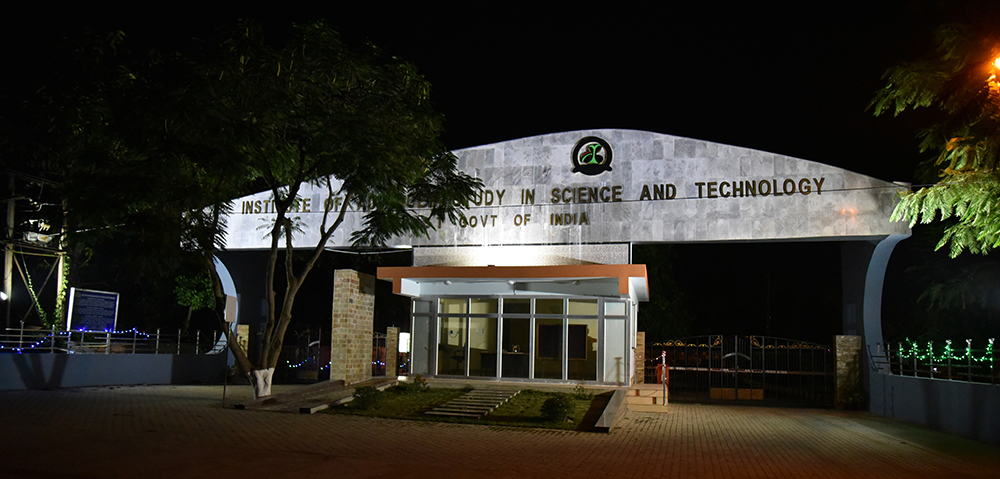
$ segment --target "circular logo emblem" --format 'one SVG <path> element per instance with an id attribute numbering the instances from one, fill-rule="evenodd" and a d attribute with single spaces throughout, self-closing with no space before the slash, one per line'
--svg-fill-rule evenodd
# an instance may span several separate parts
<path id="1" fill-rule="evenodd" d="M 612 150 L 609 143 L 603 139 L 591 136 L 583 138 L 577 142 L 572 152 L 573 172 L 578 172 L 587 175 L 597 175 L 606 171 L 611 171 L 612 154 Z"/>

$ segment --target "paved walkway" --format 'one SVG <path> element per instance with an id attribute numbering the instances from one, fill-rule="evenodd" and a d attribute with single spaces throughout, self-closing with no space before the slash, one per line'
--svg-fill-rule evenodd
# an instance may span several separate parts
<path id="1" fill-rule="evenodd" d="M 222 386 L 142 386 L 130 387 L 0 392 L 0 478 L 175 478 L 466 477 L 746 478 L 983 478 L 1000 476 L 1000 448 L 860 413 L 834 411 L 681 404 L 672 404 L 668 414 L 627 412 L 621 426 L 609 434 L 585 433 L 401 421 L 325 414 L 307 415 L 222 408 Z M 247 385 L 227 389 L 227 404 L 250 400 Z"/>

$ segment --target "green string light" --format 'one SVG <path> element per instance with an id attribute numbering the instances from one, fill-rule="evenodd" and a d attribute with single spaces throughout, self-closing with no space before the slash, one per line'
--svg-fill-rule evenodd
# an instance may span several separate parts
<path id="1" fill-rule="evenodd" d="M 972 340 L 967 338 L 965 352 L 960 355 L 956 355 L 951 340 L 946 340 L 946 343 L 940 355 L 935 355 L 932 341 L 928 341 L 926 348 L 922 350 L 917 342 L 905 337 L 906 347 L 904 347 L 903 342 L 899 342 L 899 356 L 904 359 L 911 359 L 915 358 L 924 362 L 932 362 L 936 364 L 947 363 L 949 360 L 954 361 L 970 361 L 980 363 L 988 363 L 992 369 L 995 360 L 994 355 L 994 342 L 995 338 L 989 338 L 988 343 L 981 356 L 976 356 L 971 346 Z"/>

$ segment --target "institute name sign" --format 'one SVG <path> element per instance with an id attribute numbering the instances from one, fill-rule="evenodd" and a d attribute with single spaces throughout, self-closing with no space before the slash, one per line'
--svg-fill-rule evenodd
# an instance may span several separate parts
<path id="1" fill-rule="evenodd" d="M 443 223 L 428 237 L 395 237 L 396 245 L 437 246 L 562 245 L 616 243 L 783 240 L 790 239 L 862 239 L 909 233 L 908 225 L 889 221 L 900 186 L 831 166 L 787 156 L 721 144 L 642 131 L 609 129 L 559 133 L 515 140 L 455 151 L 461 170 L 484 181 L 484 190 L 470 203 L 460 224 Z M 274 216 L 269 192 L 236 200 L 235 212 L 229 219 L 229 249 L 267 248 L 266 227 Z M 296 243 L 305 247 L 316 240 L 326 189 L 306 190 L 292 216 L 297 216 L 304 229 Z M 329 246 L 348 246 L 351 232 L 361 227 L 362 212 L 350 212 Z M 344 199 L 338 196 L 329 201 L 336 207 Z M 428 206 L 414 202 L 410 207 L 420 210 Z"/>

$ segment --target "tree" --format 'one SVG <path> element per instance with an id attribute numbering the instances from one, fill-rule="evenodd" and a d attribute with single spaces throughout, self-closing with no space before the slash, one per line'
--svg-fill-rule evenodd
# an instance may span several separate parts
<path id="1" fill-rule="evenodd" d="M 261 333 L 262 355 L 252 364 L 232 342 L 242 370 L 251 373 L 256 395 L 268 396 L 271 376 L 279 358 L 296 295 L 335 231 L 340 227 L 349 209 L 365 210 L 363 227 L 351 235 L 356 247 L 382 246 L 389 237 L 405 233 L 426 234 L 436 221 L 458 221 L 461 209 L 481 186 L 480 181 L 456 171 L 456 157 L 445 151 L 437 139 L 442 129 L 442 117 L 432 109 L 429 85 L 412 64 L 385 55 L 370 44 L 362 53 L 351 52 L 332 29 L 320 22 L 297 26 L 281 41 L 265 38 L 262 28 L 245 22 L 223 40 L 217 56 L 193 63 L 199 80 L 178 93 L 178 98 L 194 98 L 192 105 L 211 105 L 211 114 L 195 113 L 197 130 L 211 137 L 215 132 L 236 147 L 232 152 L 255 172 L 260 183 L 271 192 L 275 217 L 269 231 L 270 247 L 266 272 L 266 328 Z M 317 243 L 304 253 L 303 265 L 296 270 L 294 236 L 297 226 L 292 216 L 302 185 L 311 183 L 326 189 L 327 194 Z M 214 248 L 210 234 L 194 242 L 210 256 Z M 408 200 L 430 205 L 429 213 L 420 214 L 406 207 Z M 280 299 L 275 291 L 277 274 L 284 274 L 286 289 Z M 283 271 L 277 271 L 279 251 L 284 253 Z M 334 196 L 342 196 L 345 200 L 334 211 Z M 210 233 L 219 231 L 217 225 L 207 228 Z"/>
<path id="2" fill-rule="evenodd" d="M 187 315 L 182 325 L 182 329 L 187 333 L 190 323 L 191 316 L 193 311 L 208 308 L 213 308 L 216 304 L 216 298 L 212 289 L 211 278 L 207 273 L 203 272 L 196 276 L 179 275 L 175 279 L 176 285 L 174 292 L 177 298 L 177 303 L 188 308 Z"/>
<path id="3" fill-rule="evenodd" d="M 267 324 L 261 335 L 263 354 L 252 364 L 230 336 L 230 345 L 239 365 L 255 385 L 256 395 L 267 395 L 297 293 L 349 208 L 365 210 L 363 227 L 351 235 L 357 247 L 379 246 L 398 233 L 426 234 L 436 221 L 457 221 L 463 208 L 482 183 L 456 171 L 456 158 L 441 146 L 442 117 L 430 105 L 430 86 L 413 65 L 387 55 L 370 45 L 360 52 L 350 51 L 323 22 L 298 26 L 267 38 L 258 25 L 245 21 L 215 40 L 199 41 L 182 53 L 133 53 L 124 48 L 124 35 L 89 36 L 66 55 L 77 74 L 52 77 L 29 100 L 30 107 L 4 117 L 7 132 L 1 136 L 4 157 L 28 159 L 27 164 L 62 180 L 61 196 L 67 200 L 70 245 L 84 252 L 109 239 L 143 247 L 128 249 L 144 253 L 135 263 L 144 266 L 139 274 L 163 275 L 178 268 L 183 250 L 195 256 L 210 276 L 218 313 L 225 301 L 213 261 L 215 252 L 225 247 L 226 216 L 231 210 L 231 200 L 262 189 L 272 192 L 274 211 L 266 278 Z M 345 200 L 341 203 L 325 202 L 319 241 L 305 252 L 296 249 L 293 239 L 297 226 L 289 213 L 297 205 L 299 190 L 310 182 Z M 405 207 L 410 200 L 431 206 L 420 214 Z M 286 287 L 280 298 L 274 282 L 283 273 Z M 281 252 L 285 254 L 283 271 L 277 271 Z"/>
<path id="4" fill-rule="evenodd" d="M 1000 245 L 1000 109 L 1000 33 L 996 26 L 996 17 L 987 13 L 976 23 L 942 25 L 935 33 L 935 50 L 922 60 L 902 64 L 889 70 L 884 77 L 889 81 L 877 94 L 871 105 L 876 116 L 891 111 L 896 115 L 908 109 L 935 107 L 941 115 L 940 121 L 919 132 L 921 152 L 933 152 L 937 156 L 921 168 L 935 176 L 934 184 L 903 195 L 892 216 L 892 220 L 909 220 L 911 225 L 939 220 L 950 222 L 936 248 L 950 244 L 950 254 L 953 258 L 965 250 L 984 255 Z"/>
<path id="5" fill-rule="evenodd" d="M 214 266 L 197 243 L 224 247 L 221 234 L 227 199 L 242 195 L 255 175 L 236 153 L 240 144 L 225 136 L 205 137 L 219 129 L 202 130 L 218 117 L 205 100 L 195 105 L 179 101 L 197 99 L 183 93 L 193 82 L 190 57 L 179 54 L 163 54 L 148 50 L 135 51 L 128 47 L 123 31 L 106 34 L 81 33 L 65 39 L 45 57 L 62 71 L 49 71 L 17 88 L 2 92 L 0 151 L 5 163 L 23 172 L 56 182 L 49 190 L 62 200 L 58 218 L 51 218 L 71 259 L 70 284 L 80 287 L 89 258 L 112 242 L 114 254 L 101 257 L 102 263 L 117 263 L 110 269 L 124 283 L 144 283 L 142 290 L 173 290 L 173 276 L 193 253 L 202 259 L 201 268 Z"/>

